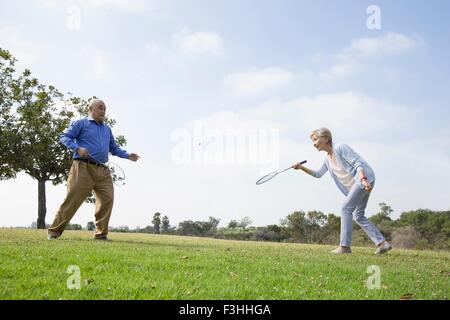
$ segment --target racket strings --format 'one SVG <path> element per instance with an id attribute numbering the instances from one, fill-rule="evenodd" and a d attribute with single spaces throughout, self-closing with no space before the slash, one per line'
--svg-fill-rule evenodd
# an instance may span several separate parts
<path id="1" fill-rule="evenodd" d="M 294 165 L 283 170 L 282 171 L 269 173 L 269 174 L 264 176 L 257 181 L 256 184 L 259 185 L 268 181 L 272 179 L 277 175 L 284 172 L 289 170 L 293 168 L 294 168 Z M 300 164 L 303 164 L 307 162 L 305 159 L 304 161 L 300 162 Z"/>
<path id="2" fill-rule="evenodd" d="M 273 172 L 271 173 L 266 175 L 259 179 L 256 183 L 258 185 L 266 182 L 270 180 L 275 177 L 278 173 L 279 172 Z"/>
<path id="3" fill-rule="evenodd" d="M 125 184 L 124 179 L 125 181 L 125 174 L 124 172 L 117 164 L 113 163 L 109 163 L 108 166 L 108 168 L 112 177 L 113 181 L 116 185 L 123 185 Z"/>

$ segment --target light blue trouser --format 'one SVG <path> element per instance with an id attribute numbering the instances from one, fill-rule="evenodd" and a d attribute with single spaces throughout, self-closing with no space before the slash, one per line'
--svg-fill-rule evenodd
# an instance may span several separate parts
<path id="1" fill-rule="evenodd" d="M 384 241 L 385 239 L 375 225 L 365 217 L 365 209 L 371 192 L 366 191 L 355 184 L 350 191 L 342 207 L 341 216 L 341 233 L 340 246 L 351 246 L 352 240 L 352 222 L 353 214 L 356 222 L 364 231 L 373 242 L 377 245 Z M 373 182 L 372 187 L 374 186 L 375 182 Z"/>

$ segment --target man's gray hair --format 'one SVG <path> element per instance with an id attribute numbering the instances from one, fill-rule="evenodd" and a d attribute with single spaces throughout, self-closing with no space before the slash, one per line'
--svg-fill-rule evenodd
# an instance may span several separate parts
<path id="1" fill-rule="evenodd" d="M 324 128 L 317 129 L 311 132 L 310 137 L 311 139 L 313 135 L 314 135 L 318 137 L 322 137 L 326 139 L 327 143 L 327 144 L 332 145 L 332 135 L 330 130 L 326 128 L 322 127 Z"/>
<path id="2" fill-rule="evenodd" d="M 88 106 L 88 110 L 91 110 L 94 105 L 98 103 L 100 103 L 104 104 L 104 101 L 100 99 L 93 99 L 89 102 Z"/>

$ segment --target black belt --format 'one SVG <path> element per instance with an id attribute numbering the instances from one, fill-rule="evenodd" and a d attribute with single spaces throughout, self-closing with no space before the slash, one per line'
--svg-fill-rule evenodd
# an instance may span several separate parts
<path id="1" fill-rule="evenodd" d="M 88 159 L 84 159 L 76 158 L 78 159 L 74 159 L 74 161 L 81 161 L 91 164 L 95 165 L 100 167 L 107 168 L 107 166 L 101 163 L 96 162 Z"/>

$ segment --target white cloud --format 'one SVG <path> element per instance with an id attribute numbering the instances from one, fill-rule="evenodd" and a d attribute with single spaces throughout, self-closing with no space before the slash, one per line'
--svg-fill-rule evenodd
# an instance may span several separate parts
<path id="1" fill-rule="evenodd" d="M 214 32 L 198 31 L 195 32 L 185 28 L 173 35 L 170 42 L 166 44 L 162 43 L 145 43 L 145 52 L 154 59 L 158 59 L 162 64 L 171 67 L 176 67 L 184 64 L 188 64 L 194 61 L 204 61 L 202 59 L 213 57 L 221 57 L 226 56 L 224 42 L 220 35 Z"/>
<path id="2" fill-rule="evenodd" d="M 323 80 L 330 81 L 332 81 L 342 79 L 350 76 L 353 75 L 362 70 L 362 65 L 356 61 L 352 60 L 347 61 L 335 64 L 326 71 L 321 73 L 320 76 Z"/>
<path id="3" fill-rule="evenodd" d="M 169 95 L 160 94 L 156 94 L 154 95 L 150 95 L 145 98 L 145 103 L 146 109 L 151 110 L 166 110 L 166 111 L 172 108 L 173 108 L 174 104 L 172 97 Z"/>
<path id="4" fill-rule="evenodd" d="M 342 59 L 365 58 L 381 57 L 399 54 L 415 49 L 424 44 L 422 39 L 416 39 L 397 33 L 389 33 L 384 36 L 376 38 L 365 38 L 353 40 L 351 46 L 344 51 L 342 55 Z"/>
<path id="5" fill-rule="evenodd" d="M 296 159 L 300 155 L 308 155 L 313 158 L 314 151 L 309 144 L 309 133 L 313 130 L 325 126 L 335 133 L 335 140 L 339 142 L 350 142 L 359 143 L 373 140 L 375 136 L 379 139 L 390 139 L 389 134 L 395 136 L 399 131 L 412 130 L 418 115 L 404 106 L 396 105 L 352 92 L 346 92 L 337 94 L 321 95 L 312 98 L 304 97 L 289 101 L 273 100 L 254 108 L 235 111 L 228 110 L 215 113 L 209 116 L 195 119 L 185 124 L 184 129 L 198 136 L 192 140 L 192 146 L 202 139 L 202 133 L 210 132 L 219 137 L 219 141 L 230 132 L 237 132 L 242 135 L 255 134 L 272 135 L 261 140 L 266 144 L 258 146 L 266 146 L 277 154 L 271 154 L 269 158 L 259 158 L 265 163 L 259 163 L 261 169 L 267 170 L 268 166 L 283 163 L 282 159 Z M 259 155 L 258 150 L 249 150 L 249 146 L 245 146 L 236 151 L 243 157 L 251 153 Z M 280 139 L 275 146 L 271 140 L 275 133 Z M 201 130 L 195 130 L 196 124 L 201 124 Z M 253 165 L 258 163 L 253 161 Z"/>
<path id="6" fill-rule="evenodd" d="M 175 51 L 179 54 L 183 55 L 216 54 L 224 54 L 224 44 L 222 39 L 217 33 L 211 32 L 192 32 L 187 29 L 185 29 L 173 36 L 173 47 Z"/>
<path id="7" fill-rule="evenodd" d="M 153 43 L 148 43 L 145 46 L 146 53 L 153 56 L 158 56 L 162 55 L 164 51 L 164 47 L 162 45 Z"/>
<path id="8" fill-rule="evenodd" d="M 97 55 L 94 59 L 92 67 L 92 72 L 94 76 L 94 78 L 100 80 L 104 78 L 105 74 L 107 71 L 106 61 L 104 57 L 101 55 Z"/>
<path id="9" fill-rule="evenodd" d="M 105 78 L 110 69 L 107 56 L 104 52 L 97 48 L 93 47 L 85 47 L 81 50 L 85 59 L 84 65 L 88 67 L 89 75 L 90 76 L 97 80 L 101 80 Z"/>
<path id="10" fill-rule="evenodd" d="M 257 94 L 271 90 L 278 89 L 287 85 L 293 80 L 294 76 L 292 72 L 283 69 L 279 67 L 275 67 L 271 68 L 268 68 L 257 71 L 231 74 L 227 75 L 224 79 L 224 83 L 231 88 L 238 94 L 242 94 L 246 95 Z"/>
<path id="11" fill-rule="evenodd" d="M 397 130 L 400 128 L 412 129 L 417 118 L 417 114 L 406 106 L 396 105 L 367 96 L 352 92 L 320 95 L 312 98 L 304 97 L 290 101 L 279 107 L 283 112 L 278 111 L 279 115 L 283 115 L 290 124 L 293 130 L 304 130 L 309 133 L 313 128 L 325 126 L 330 128 L 344 138 L 359 137 L 363 139 L 372 136 L 384 133 L 390 130 Z M 278 110 L 274 110 L 274 117 L 276 114 Z"/>
<path id="12" fill-rule="evenodd" d="M 424 40 L 418 37 L 409 37 L 405 35 L 397 33 L 389 33 L 380 37 L 354 39 L 350 46 L 335 56 L 336 63 L 325 71 L 320 74 L 321 78 L 327 81 L 337 80 L 351 76 L 365 69 L 364 64 L 371 60 L 395 55 L 399 55 L 416 49 L 424 46 Z"/>
<path id="13" fill-rule="evenodd" d="M 54 9 L 63 6 L 71 6 L 76 5 L 88 9 L 100 9 L 111 8 L 119 11 L 128 12 L 135 12 L 142 11 L 148 9 L 148 2 L 141 0 L 38 0 L 38 2 L 42 4 L 46 7 Z"/>
<path id="14" fill-rule="evenodd" d="M 17 29 L 9 27 L 2 27 L 0 30 L 0 38 L 1 40 L 0 45 L 3 49 L 7 49 L 15 58 L 19 60 L 18 65 L 30 68 L 30 66 L 36 59 L 39 48 L 38 46 L 29 41 L 24 39 Z"/>

